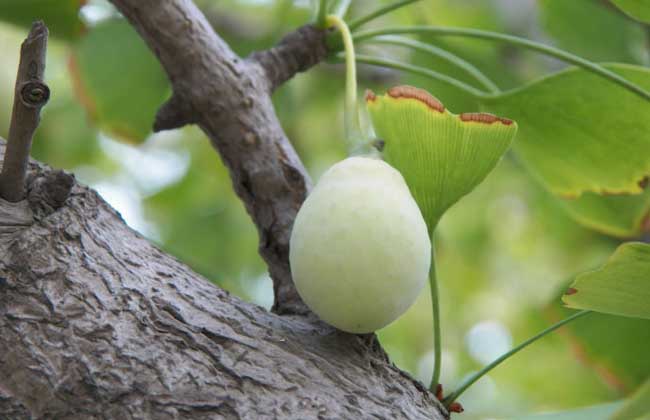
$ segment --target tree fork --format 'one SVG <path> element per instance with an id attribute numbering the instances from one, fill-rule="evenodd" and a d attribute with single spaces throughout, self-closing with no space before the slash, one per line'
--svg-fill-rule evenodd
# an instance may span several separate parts
<path id="1" fill-rule="evenodd" d="M 228 167 L 236 190 L 260 232 L 260 250 L 275 282 L 275 314 L 226 293 L 158 249 L 127 227 L 118 215 L 95 192 L 36 162 L 29 162 L 29 201 L 35 219 L 19 223 L 0 246 L 0 402 L 0 418 L 22 419 L 46 417 L 99 419 L 160 418 L 166 419 L 279 418 L 343 418 L 446 419 L 449 413 L 427 389 L 391 363 L 374 335 L 358 336 L 340 332 L 309 315 L 294 289 L 288 265 L 288 240 L 295 214 L 310 188 L 309 177 L 279 124 L 269 96 L 275 85 L 321 60 L 290 35 L 280 50 L 243 59 L 236 56 L 212 29 L 191 0 L 112 0 L 148 43 L 169 75 L 181 112 L 168 112 L 167 127 L 175 115 L 198 124 L 206 133 Z M 4 221 L 8 203 L 0 201 L 0 228 Z M 302 42 L 321 42 L 321 36 L 308 36 Z M 45 188 L 49 183 L 62 188 Z"/>
<path id="2" fill-rule="evenodd" d="M 203 14 L 191 0 L 110 0 L 130 22 L 157 56 L 172 83 L 173 97 L 160 109 L 154 128 L 158 130 L 181 126 L 190 122 L 197 124 L 206 134 L 229 170 L 234 189 L 257 227 L 259 238 L 259 251 L 266 263 L 273 281 L 275 298 L 273 311 L 284 314 L 308 314 L 308 310 L 300 298 L 292 281 L 288 260 L 290 232 L 296 214 L 311 187 L 311 180 L 280 124 L 269 95 L 277 85 L 323 60 L 327 54 L 324 32 L 308 25 L 289 34 L 274 48 L 253 54 L 248 58 L 239 58 L 215 32 Z"/>

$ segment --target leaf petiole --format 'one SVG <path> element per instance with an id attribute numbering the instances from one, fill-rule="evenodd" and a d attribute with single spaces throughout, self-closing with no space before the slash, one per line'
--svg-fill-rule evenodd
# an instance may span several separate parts
<path id="1" fill-rule="evenodd" d="M 469 75 L 470 75 L 488 91 L 495 94 L 500 92 L 499 87 L 477 68 L 472 64 L 452 53 L 436 46 L 419 41 L 404 37 L 396 36 L 382 36 L 372 38 L 366 41 L 367 43 L 390 44 L 410 48 L 414 50 L 428 54 L 446 61 L 465 71 Z"/>
<path id="2" fill-rule="evenodd" d="M 615 83 L 640 96 L 645 99 L 650 101 L 650 93 L 641 87 L 619 75 L 595 63 L 565 51 L 540 43 L 523 38 L 505 34 L 469 28 L 440 27 L 436 26 L 405 26 L 401 27 L 390 27 L 377 30 L 371 30 L 361 31 L 355 34 L 354 39 L 357 43 L 382 35 L 409 34 L 426 34 L 442 36 L 453 36 L 468 37 L 503 42 L 532 50 L 581 67 Z"/>
<path id="3" fill-rule="evenodd" d="M 362 63 L 395 69 L 408 72 L 433 79 L 454 87 L 478 99 L 490 97 L 491 95 L 463 82 L 449 76 L 426 68 L 409 64 L 394 60 L 360 54 L 356 54 L 356 61 Z"/>
<path id="4" fill-rule="evenodd" d="M 529 345 L 566 324 L 593 312 L 588 310 L 582 310 L 566 318 L 547 328 L 536 335 L 528 339 L 496 359 L 479 371 L 472 375 L 460 384 L 456 390 L 444 398 L 443 402 L 446 407 L 448 407 L 473 384 L 497 366 Z"/>
<path id="5" fill-rule="evenodd" d="M 403 7 L 420 0 L 402 0 L 379 8 L 372 12 L 364 16 L 358 18 L 349 23 L 349 27 L 351 31 L 352 31 L 368 22 L 391 12 L 402 7 Z"/>

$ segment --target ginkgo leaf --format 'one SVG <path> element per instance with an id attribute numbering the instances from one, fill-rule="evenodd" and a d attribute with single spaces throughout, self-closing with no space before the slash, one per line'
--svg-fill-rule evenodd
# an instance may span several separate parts
<path id="1" fill-rule="evenodd" d="M 69 39 L 73 39 L 82 34 L 85 28 L 83 23 L 79 17 L 79 9 L 87 2 L 84 0 L 0 0 L 0 20 L 20 25 L 29 28 L 34 20 L 43 20 L 48 27 L 51 36 Z"/>
<path id="2" fill-rule="evenodd" d="M 505 114 L 518 121 L 520 128 L 515 149 L 532 172 L 538 176 L 548 189 L 557 195 L 575 197 L 585 192 L 620 194 L 638 194 L 642 192 L 645 179 L 650 173 L 650 102 L 596 75 L 578 68 L 571 68 L 542 79 L 518 89 L 493 97 L 482 99 L 485 110 Z M 606 67 L 646 89 L 650 88 L 650 69 L 629 65 L 615 64 Z"/>
<path id="3" fill-rule="evenodd" d="M 563 206 L 576 221 L 589 228 L 608 235 L 623 238 L 635 238 L 650 230 L 650 188 L 643 193 L 636 195 L 599 195 L 591 192 L 583 193 L 580 197 L 571 199 L 561 199 Z"/>
<path id="4" fill-rule="evenodd" d="M 621 245 L 602 268 L 579 275 L 565 294 L 562 299 L 567 306 L 574 308 L 585 309 L 617 315 L 650 319 L 650 244 L 630 242 Z"/>
<path id="5" fill-rule="evenodd" d="M 376 95 L 369 91 L 366 98 L 368 109 L 376 135 L 384 142 L 383 151 L 384 159 L 402 173 L 431 230 L 435 228 L 442 214 L 453 204 L 476 187 L 494 167 L 509 147 L 517 130 L 517 124 L 510 120 L 483 113 L 452 114 L 434 97 L 426 91 L 409 86 L 400 86 L 389 89 L 386 95 Z"/>
<path id="6" fill-rule="evenodd" d="M 575 358 L 596 376 L 609 388 L 621 394 L 630 392 L 645 382 L 646 378 L 650 377 L 650 366 L 647 362 L 647 344 L 650 340 L 650 320 L 639 318 L 626 317 L 602 313 L 593 313 L 576 323 L 570 323 L 565 326 L 560 335 L 566 340 Z M 547 308 L 546 315 L 551 319 L 555 321 L 565 318 L 576 312 L 574 310 L 555 304 L 556 299 L 553 299 L 554 303 Z M 607 334 L 602 333 L 607 330 Z"/>
<path id="7" fill-rule="evenodd" d="M 642 22 L 650 23 L 650 0 L 611 0 L 613 4 L 614 4 L 630 16 Z"/>
<path id="8" fill-rule="evenodd" d="M 158 61 L 132 27 L 123 19 L 111 19 L 95 26 L 82 38 L 74 50 L 70 68 L 75 84 L 75 93 L 97 126 L 119 139 L 132 143 L 142 143 L 150 133 L 156 112 L 170 91 L 168 81 Z"/>
<path id="9" fill-rule="evenodd" d="M 590 0 L 572 0 L 568 1 L 548 0 L 537 0 L 540 16 L 540 23 L 545 34 L 551 38 L 556 46 L 572 53 L 594 61 L 605 61 L 633 63 L 643 62 L 648 54 L 644 46 L 646 41 L 645 31 L 642 25 L 633 24 L 628 17 L 612 8 L 609 3 Z M 603 36 L 602 28 L 608 28 L 607 36 Z M 583 17 L 589 15 L 589 20 Z"/>

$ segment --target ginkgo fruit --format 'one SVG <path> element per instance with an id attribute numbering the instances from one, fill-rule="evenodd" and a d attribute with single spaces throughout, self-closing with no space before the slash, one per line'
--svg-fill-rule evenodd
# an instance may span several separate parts
<path id="1" fill-rule="evenodd" d="M 321 178 L 298 212 L 290 240 L 290 260 L 292 276 L 299 294 L 311 310 L 328 323 L 344 331 L 355 333 L 368 333 L 384 327 L 396 319 L 412 305 L 427 280 L 431 261 L 431 246 L 425 221 L 402 176 L 397 170 L 381 160 L 363 157 L 350 157 L 332 166 Z"/>

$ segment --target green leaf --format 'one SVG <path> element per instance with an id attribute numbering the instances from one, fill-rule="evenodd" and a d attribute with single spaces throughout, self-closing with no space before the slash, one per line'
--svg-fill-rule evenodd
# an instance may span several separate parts
<path id="1" fill-rule="evenodd" d="M 400 86 L 389 89 L 386 95 L 367 94 L 367 105 L 376 134 L 384 143 L 383 151 L 384 159 L 402 173 L 431 230 L 435 228 L 442 214 L 453 204 L 476 187 L 495 166 L 509 147 L 518 127 L 513 121 L 486 114 L 452 114 L 435 98 L 426 91 L 408 86 Z"/>
<path id="2" fill-rule="evenodd" d="M 578 362 L 592 370 L 602 381 L 610 391 L 614 391 L 620 395 L 628 394 L 645 382 L 650 376 L 650 365 L 647 361 L 647 344 L 650 340 L 650 320 L 637 318 L 625 317 L 596 312 L 585 317 L 578 323 L 569 323 L 559 335 L 567 340 L 571 350 Z M 568 282 L 565 286 L 559 289 L 553 304 L 546 308 L 545 314 L 552 320 L 561 320 L 574 313 L 573 309 L 568 308 L 560 303 L 561 298 L 572 282 Z"/>
<path id="3" fill-rule="evenodd" d="M 650 418 L 650 380 L 648 380 L 630 397 L 626 401 L 622 407 L 614 413 L 610 420 L 618 420 L 637 419 L 642 417 L 646 419 Z"/>
<path id="4" fill-rule="evenodd" d="M 506 115 L 518 121 L 520 128 L 515 149 L 532 172 L 537 175 L 549 190 L 558 195 L 574 198 L 587 191 L 598 193 L 637 194 L 642 192 L 642 182 L 650 172 L 650 120 L 650 103 L 604 79 L 582 69 L 571 68 L 502 95 L 482 100 L 486 110 Z M 650 69 L 629 65 L 614 64 L 605 67 L 646 88 L 650 88 Z"/>
<path id="5" fill-rule="evenodd" d="M 640 195 L 609 195 L 603 196 L 588 192 L 575 199 L 561 199 L 563 206 L 573 218 L 584 226 L 608 235 L 623 238 L 635 238 L 650 230 L 650 188 Z"/>
<path id="6" fill-rule="evenodd" d="M 627 14 L 635 19 L 646 23 L 650 23 L 650 0 L 611 0 L 613 4 L 617 6 Z"/>
<path id="7" fill-rule="evenodd" d="M 585 273 L 578 276 L 562 299 L 567 306 L 580 309 L 587 309 L 617 315 L 650 319 L 650 245 L 642 243 L 634 243 L 630 242 L 620 246 L 603 267 L 597 270 Z"/>
<path id="8" fill-rule="evenodd" d="M 582 319 L 580 323 L 568 324 L 560 334 L 568 341 L 578 362 L 591 369 L 606 384 L 609 389 L 621 394 L 628 393 L 644 383 L 650 375 L 650 365 L 647 361 L 647 344 L 650 340 L 650 320 L 644 319 L 624 317 L 600 313 L 594 313 Z M 573 313 L 573 310 L 556 304 L 549 308 L 549 315 L 555 320 L 560 320 Z"/>
<path id="9" fill-rule="evenodd" d="M 84 26 L 82 22 L 79 18 L 79 8 L 85 4 L 85 0 L 0 0 L 0 19 L 7 22 L 23 26 L 29 28 L 34 20 L 43 20 L 47 26 L 52 36 L 70 39 L 75 38 L 83 32 Z"/>
<path id="10" fill-rule="evenodd" d="M 614 411 L 622 405 L 619 402 L 597 405 L 575 409 L 559 412 L 555 412 L 518 416 L 511 419 L 512 420 L 608 420 Z"/>
<path id="11" fill-rule="evenodd" d="M 71 72 L 75 78 L 76 92 L 79 98 L 92 118 L 100 128 L 121 139 L 133 143 L 141 143 L 150 134 L 156 111 L 168 95 L 169 88 L 167 79 L 157 60 L 129 24 L 124 19 L 114 19 L 102 23 L 93 28 L 76 46 L 71 64 Z"/>
<path id="12" fill-rule="evenodd" d="M 568 1 L 548 0 L 538 0 L 542 27 L 558 47 L 594 61 L 620 61 L 638 64 L 646 62 L 648 56 L 645 46 L 645 32 L 642 25 L 632 21 L 605 2 L 589 0 L 572 0 Z M 603 28 L 607 28 L 607 35 L 603 37 Z"/>

